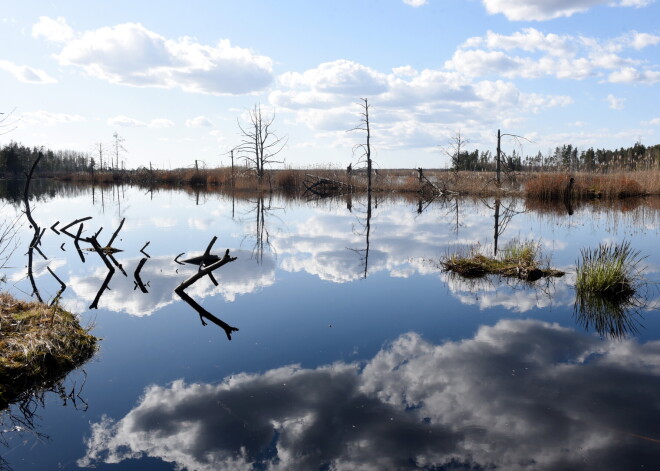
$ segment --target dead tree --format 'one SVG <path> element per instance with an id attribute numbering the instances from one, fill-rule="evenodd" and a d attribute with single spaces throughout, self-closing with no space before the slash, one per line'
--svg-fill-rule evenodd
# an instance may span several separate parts
<path id="1" fill-rule="evenodd" d="M 452 170 L 455 172 L 462 169 L 461 153 L 463 149 L 470 141 L 462 136 L 460 129 L 458 132 L 448 139 L 448 146 L 442 149 L 443 153 L 449 157 L 452 165 Z"/>
<path id="2" fill-rule="evenodd" d="M 237 151 L 246 162 L 247 165 L 255 170 L 259 178 L 263 177 L 265 173 L 265 166 L 277 163 L 284 163 L 274 158 L 284 149 L 287 142 L 287 137 L 279 138 L 272 128 L 275 117 L 275 112 L 269 117 L 264 117 L 260 103 L 251 110 L 248 110 L 248 122 L 244 125 L 237 119 L 237 123 L 240 130 L 241 142 L 236 148 Z"/>
<path id="3" fill-rule="evenodd" d="M 519 143 L 519 139 L 523 139 L 529 142 L 533 142 L 526 138 L 525 137 L 513 134 L 502 134 L 498 128 L 497 138 L 496 161 L 496 182 L 498 189 L 501 185 L 501 169 L 502 155 L 503 153 L 501 149 L 501 138 L 507 136 L 514 138 Z"/>
<path id="4" fill-rule="evenodd" d="M 360 117 L 360 123 L 355 127 L 348 131 L 362 131 L 366 133 L 366 143 L 356 144 L 353 148 L 353 154 L 359 153 L 358 160 L 358 164 L 366 165 L 368 188 L 368 193 L 371 193 L 372 189 L 372 164 L 370 142 L 370 129 L 369 112 L 370 106 L 367 98 L 361 98 L 362 103 L 358 103 L 361 108 Z"/>
<path id="5" fill-rule="evenodd" d="M 126 140 L 120 136 L 117 132 L 113 132 L 113 151 L 115 155 L 115 169 L 118 170 L 120 169 L 119 162 L 119 157 L 121 153 L 127 152 L 122 143 Z"/>

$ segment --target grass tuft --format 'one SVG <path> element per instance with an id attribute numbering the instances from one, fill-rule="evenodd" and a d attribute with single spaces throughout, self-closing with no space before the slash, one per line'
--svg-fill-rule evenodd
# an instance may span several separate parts
<path id="1" fill-rule="evenodd" d="M 576 263 L 576 291 L 579 296 L 597 296 L 609 301 L 624 301 L 630 299 L 636 292 L 636 286 L 641 278 L 639 265 L 644 258 L 640 256 L 640 252 L 632 249 L 628 240 L 618 244 L 601 243 L 596 249 L 581 249 L 581 260 Z"/>

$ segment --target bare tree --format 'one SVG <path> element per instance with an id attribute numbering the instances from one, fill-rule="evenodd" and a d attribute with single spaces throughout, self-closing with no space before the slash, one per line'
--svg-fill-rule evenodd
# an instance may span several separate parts
<path id="1" fill-rule="evenodd" d="M 353 153 L 359 152 L 358 164 L 366 165 L 368 182 L 368 192 L 370 193 L 372 189 L 372 164 L 370 144 L 370 131 L 369 112 L 370 106 L 367 98 L 361 98 L 362 103 L 358 103 L 361 108 L 360 117 L 360 123 L 348 131 L 362 131 L 366 132 L 366 143 L 356 144 L 353 148 Z M 350 165 L 346 172 L 350 172 Z"/>
<path id="2" fill-rule="evenodd" d="M 240 130 L 241 139 L 241 143 L 235 148 L 250 167 L 255 169 L 259 178 L 263 177 L 265 173 L 265 166 L 276 163 L 284 163 L 274 159 L 284 148 L 287 142 L 287 137 L 280 138 L 273 130 L 272 126 L 275 119 L 275 112 L 269 117 L 264 117 L 260 104 L 256 104 L 254 108 L 248 111 L 248 122 L 243 124 L 237 119 L 238 126 Z"/>
<path id="3" fill-rule="evenodd" d="M 451 161 L 453 171 L 458 171 L 462 167 L 461 157 L 461 153 L 465 147 L 470 141 L 462 136 L 460 129 L 453 136 L 448 139 L 448 145 L 442 149 L 443 153 L 449 157 Z"/>
<path id="4" fill-rule="evenodd" d="M 119 157 L 121 153 L 127 152 L 122 143 L 126 140 L 122 137 L 115 131 L 113 134 L 113 138 L 112 149 L 115 155 L 115 169 L 118 170 L 120 169 L 119 162 Z"/>
<path id="5" fill-rule="evenodd" d="M 0 135 L 8 133 L 14 130 L 16 127 L 17 120 L 12 120 L 11 118 L 15 110 L 15 108 L 8 113 L 0 112 Z"/>

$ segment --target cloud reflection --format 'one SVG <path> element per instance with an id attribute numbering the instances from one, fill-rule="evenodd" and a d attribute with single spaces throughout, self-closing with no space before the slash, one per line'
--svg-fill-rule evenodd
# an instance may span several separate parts
<path id="1" fill-rule="evenodd" d="M 363 469 L 466 469 L 547 470 L 580 469 L 617 470 L 656 464 L 660 448 L 656 429 L 660 416 L 657 392 L 660 387 L 660 342 L 608 342 L 553 324 L 530 320 L 503 320 L 492 326 L 482 326 L 472 339 L 435 345 L 412 333 L 401 336 L 364 365 L 340 363 L 312 369 L 288 366 L 257 374 L 239 374 L 225 379 L 221 384 L 186 384 L 181 379 L 168 386 L 149 386 L 137 406 L 118 422 L 106 418 L 93 425 L 86 455 L 77 464 L 92 467 L 98 462 L 117 463 L 130 458 L 155 457 L 189 470 L 235 469 Z"/>
<path id="2" fill-rule="evenodd" d="M 173 256 L 150 257 L 140 272 L 140 276 L 144 283 L 148 283 L 148 294 L 135 289 L 132 273 L 125 277 L 118 273 L 111 279 L 110 289 L 101 296 L 100 306 L 116 312 L 123 312 L 136 316 L 146 316 L 174 302 L 178 302 L 179 298 L 174 294 L 174 288 L 197 271 L 197 267 L 192 265 L 175 265 Z M 275 282 L 275 263 L 272 257 L 264 257 L 263 263 L 257 265 L 251 258 L 251 252 L 243 250 L 238 250 L 231 253 L 238 257 L 236 261 L 213 274 L 220 286 L 214 286 L 209 279 L 201 279 L 186 291 L 196 299 L 201 299 L 209 296 L 222 295 L 226 301 L 233 302 L 237 296 L 254 292 Z M 99 267 L 93 273 L 82 276 L 72 276 L 69 283 L 76 295 L 88 302 L 92 301 L 107 274 L 105 267 Z M 133 270 L 139 263 L 139 258 L 120 260 L 127 272 Z"/>

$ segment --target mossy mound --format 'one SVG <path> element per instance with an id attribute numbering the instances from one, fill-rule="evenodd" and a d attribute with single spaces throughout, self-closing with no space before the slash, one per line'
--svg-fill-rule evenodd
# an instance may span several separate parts
<path id="1" fill-rule="evenodd" d="M 22 394 L 34 388 L 45 387 L 63 378 L 67 373 L 81 365 L 93 356 L 97 348 L 97 338 L 80 326 L 76 316 L 57 306 L 50 307 L 41 303 L 20 301 L 5 293 L 0 293 L 0 411 L 19 398 Z"/>
<path id="2" fill-rule="evenodd" d="M 527 281 L 535 281 L 541 278 L 550 276 L 557 277 L 563 276 L 564 272 L 547 267 L 541 268 L 540 251 L 539 245 L 533 242 L 522 242 L 514 240 L 503 249 L 498 257 L 489 257 L 479 253 L 474 249 L 467 254 L 453 254 L 440 262 L 444 270 L 456 273 L 466 278 L 477 278 L 491 274 L 517 278 Z"/>

